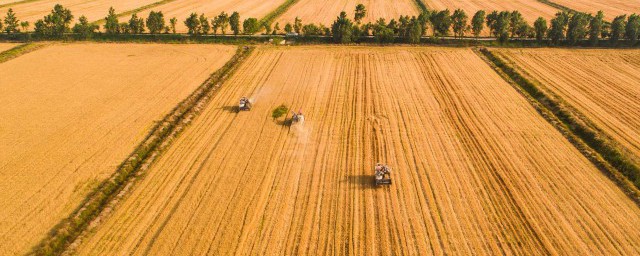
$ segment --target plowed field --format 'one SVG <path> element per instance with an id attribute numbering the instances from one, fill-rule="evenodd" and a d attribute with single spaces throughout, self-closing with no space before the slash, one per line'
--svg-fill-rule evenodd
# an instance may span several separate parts
<path id="1" fill-rule="evenodd" d="M 78 44 L 50 46 L 0 64 L 0 181 L 0 241 L 0 255 L 24 254 L 41 239 L 57 223 L 72 212 L 92 188 L 115 171 L 117 167 L 146 135 L 153 124 L 204 81 L 212 72 L 232 56 L 235 48 L 222 46 L 167 45 Z"/>
<path id="2" fill-rule="evenodd" d="M 542 84 L 565 100 L 592 121 L 597 126 L 636 156 L 636 160 L 640 160 L 640 50 L 570 50 L 548 49 L 521 49 L 517 50 L 499 50 L 498 53 L 514 62 Z"/>
<path id="3" fill-rule="evenodd" d="M 87 17 L 89 21 L 94 21 L 104 19 L 107 15 L 110 7 L 114 7 L 116 12 L 120 13 L 159 1 L 160 0 L 138 0 L 134 1 L 118 0 L 41 0 L 38 1 L 15 5 L 10 7 L 0 8 L 0 12 L 3 18 L 9 8 L 12 8 L 20 21 L 29 21 L 31 25 L 31 29 L 33 29 L 33 25 L 38 19 L 42 19 L 45 15 L 49 14 L 56 4 L 61 4 L 66 8 L 70 9 L 74 17 L 73 24 L 77 21 L 79 17 L 83 15 Z M 121 20 L 123 23 L 125 20 Z"/>
<path id="4" fill-rule="evenodd" d="M 140 13 L 139 16 L 146 18 L 151 10 L 156 11 L 162 11 L 166 18 L 176 17 L 178 21 L 176 28 L 178 32 L 188 32 L 184 22 L 189 16 L 193 12 L 200 14 L 204 13 L 210 20 L 215 17 L 223 11 L 227 12 L 230 16 L 235 10 L 241 15 L 241 23 L 247 18 L 255 18 L 260 19 L 286 1 L 282 0 L 259 1 L 255 0 L 222 0 L 215 1 L 193 0 L 177 0 Z M 227 31 L 231 31 L 228 27 Z"/>
<path id="5" fill-rule="evenodd" d="M 380 18 L 384 18 L 388 21 L 391 19 L 397 19 L 401 15 L 417 15 L 419 12 L 413 0 L 341 0 L 333 1 L 311 0 L 300 0 L 278 19 L 282 30 L 287 22 L 294 24 L 295 17 L 301 18 L 304 24 L 311 23 L 321 23 L 328 27 L 332 24 L 341 11 L 345 11 L 352 21 L 356 5 L 361 3 L 365 5 L 367 10 L 367 15 L 362 22 L 373 22 Z"/>
<path id="6" fill-rule="evenodd" d="M 543 17 L 548 19 L 554 16 L 559 10 L 535 0 L 465 0 L 460 1 L 456 0 L 422 0 L 430 9 L 440 10 L 449 9 L 452 14 L 454 10 L 460 8 L 466 11 L 470 19 L 479 10 L 485 10 L 488 14 L 494 10 L 501 11 L 512 11 L 516 10 L 520 12 L 527 21 L 532 25 L 535 20 L 539 17 Z"/>
<path id="7" fill-rule="evenodd" d="M 640 0 L 553 0 L 553 2 L 557 3 L 575 10 L 592 13 L 596 14 L 599 10 L 603 11 L 607 19 L 611 20 L 616 16 L 624 14 L 640 13 Z"/>
<path id="8" fill-rule="evenodd" d="M 285 50 L 281 48 L 259 49 L 222 88 L 202 113 L 104 221 L 80 245 L 78 253 L 104 255 L 183 255 L 366 254 L 548 254 L 640 254 L 640 209 L 570 144 L 518 94 L 469 49 L 415 48 L 296 47 Z M 290 127 L 271 119 L 271 110 L 283 103 L 306 114 L 306 122 Z M 372 186 L 372 167 L 377 162 L 386 162 L 394 169 L 392 186 L 376 188 Z M 237 113 L 233 107 L 243 94 L 252 97 L 256 104 L 250 112 Z"/>

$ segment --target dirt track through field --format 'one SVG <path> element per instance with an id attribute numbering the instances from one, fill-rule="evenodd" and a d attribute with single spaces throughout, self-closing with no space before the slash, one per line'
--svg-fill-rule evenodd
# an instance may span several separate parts
<path id="1" fill-rule="evenodd" d="M 292 48 L 264 48 L 257 51 L 221 89 L 204 111 L 152 168 L 115 210 L 78 248 L 78 254 L 134 255 L 201 254 L 223 255 L 230 254 L 432 254 L 640 254 L 640 209 L 573 147 L 518 94 L 469 49 L 415 48 L 296 47 Z M 295 110 L 301 109 L 306 115 L 305 124 L 288 127 L 270 118 L 271 109 L 283 103 Z M 394 170 L 392 187 L 372 187 L 372 169 L 376 162 L 387 162 Z M 233 108 L 241 96 L 250 96 L 257 102 L 250 112 L 237 113 Z"/>
<path id="2" fill-rule="evenodd" d="M 470 19 L 479 10 L 485 10 L 487 14 L 488 14 L 495 10 L 498 11 L 511 11 L 518 10 L 531 26 L 538 17 L 543 17 L 547 19 L 552 18 L 559 10 L 539 2 L 536 0 L 464 0 L 460 1 L 450 0 L 422 0 L 430 9 L 440 10 L 449 9 L 452 13 L 459 8 L 465 10 Z"/>
<path id="3" fill-rule="evenodd" d="M 583 114 L 608 135 L 617 141 L 633 155 L 636 162 L 640 162 L 640 50 L 571 50 L 549 49 L 519 49 L 517 50 L 496 50 L 500 55 L 514 62 L 537 80 L 541 82 L 543 86 L 559 96 Z"/>
<path id="4" fill-rule="evenodd" d="M 14 43 L 0 43 L 0 53 L 11 49 L 12 48 L 17 46 L 20 44 Z"/>
<path id="5" fill-rule="evenodd" d="M 114 7 L 117 13 L 123 12 L 156 2 L 159 0 L 139 0 L 135 1 L 117 0 L 43 0 L 21 4 L 4 8 L 0 8 L 3 17 L 9 8 L 11 7 L 20 21 L 29 21 L 32 29 L 34 28 L 34 22 L 49 14 L 56 4 L 60 4 L 66 8 L 70 9 L 74 17 L 73 25 L 83 14 L 91 22 L 103 19 L 107 16 L 110 7 Z M 121 20 L 123 23 L 125 20 Z"/>
<path id="6" fill-rule="evenodd" d="M 241 18 L 241 22 L 248 18 L 252 18 L 260 19 L 286 1 L 282 0 L 263 1 L 251 0 L 229 0 L 215 1 L 193 0 L 179 0 L 162 5 L 140 13 L 138 16 L 146 18 L 150 11 L 162 11 L 167 20 L 175 16 L 179 20 L 176 28 L 178 32 L 187 32 L 188 30 L 183 22 L 194 12 L 200 14 L 204 13 L 210 20 L 214 18 L 223 11 L 227 12 L 230 16 L 235 10 L 239 13 Z M 229 27 L 226 32 L 229 33 Z"/>
<path id="7" fill-rule="evenodd" d="M 554 2 L 575 10 L 580 11 L 596 14 L 599 11 L 603 11 L 605 15 L 606 19 L 612 20 L 616 16 L 625 14 L 628 15 L 634 13 L 640 14 L 640 0 L 551 0 Z"/>
<path id="8" fill-rule="evenodd" d="M 0 111 L 0 206 L 0 255 L 24 254 L 63 218 L 68 216 L 94 186 L 114 172 L 118 166 L 147 134 L 155 121 L 160 119 L 204 81 L 208 75 L 224 64 L 233 54 L 235 48 L 229 46 L 126 44 L 74 44 L 51 46 L 0 64 L 0 102 L 4 103 Z"/>
<path id="9" fill-rule="evenodd" d="M 364 23 L 369 22 L 373 22 L 383 17 L 387 22 L 392 19 L 398 20 L 400 15 L 418 15 L 419 12 L 413 0 L 341 0 L 333 1 L 311 0 L 300 0 L 279 18 L 277 20 L 280 24 L 280 28 L 284 30 L 284 25 L 288 22 L 293 24 L 295 17 L 301 18 L 304 24 L 313 23 L 320 23 L 329 28 L 333 22 L 339 15 L 341 11 L 345 11 L 350 19 L 353 20 L 355 8 L 357 4 L 364 4 L 367 10 L 367 15 L 363 21 Z"/>

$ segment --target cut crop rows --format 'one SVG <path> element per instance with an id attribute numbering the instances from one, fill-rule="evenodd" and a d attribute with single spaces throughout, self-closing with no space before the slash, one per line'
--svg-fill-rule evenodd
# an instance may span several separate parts
<path id="1" fill-rule="evenodd" d="M 262 254 L 474 254 L 639 254 L 640 209 L 612 182 L 597 169 L 515 91 L 469 49 L 412 48 L 298 47 L 289 49 L 263 48 L 254 53 L 220 91 L 193 124 L 164 154 L 104 223 L 96 228 L 78 248 L 78 254 Z M 281 103 L 306 114 L 306 123 L 289 127 L 271 118 L 271 110 Z M 376 162 L 388 163 L 393 169 L 393 186 L 373 188 L 372 169 Z M 256 104 L 251 111 L 238 113 L 234 107 L 241 96 L 251 97 Z"/>

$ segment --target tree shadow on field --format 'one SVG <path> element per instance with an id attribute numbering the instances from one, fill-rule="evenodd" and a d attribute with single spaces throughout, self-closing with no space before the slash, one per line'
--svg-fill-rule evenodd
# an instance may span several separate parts
<path id="1" fill-rule="evenodd" d="M 235 105 L 233 106 L 224 106 L 221 108 L 224 112 L 225 111 L 232 113 L 239 113 L 240 111 L 240 110 L 239 106 Z"/>
<path id="2" fill-rule="evenodd" d="M 347 179 L 347 183 L 355 185 L 363 189 L 374 189 L 375 187 L 374 181 L 372 175 L 349 175 Z"/>
<path id="3" fill-rule="evenodd" d="M 283 120 L 277 120 L 275 121 L 277 125 L 288 127 L 292 127 L 291 126 L 293 122 L 291 118 L 287 118 Z"/>

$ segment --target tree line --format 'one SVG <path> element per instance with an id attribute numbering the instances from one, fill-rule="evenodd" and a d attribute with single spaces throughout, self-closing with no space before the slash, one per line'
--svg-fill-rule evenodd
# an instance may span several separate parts
<path id="1" fill-rule="evenodd" d="M 360 5 L 356 8 L 352 22 L 345 12 L 341 12 L 332 25 L 330 33 L 323 34 L 332 37 L 335 43 L 348 43 L 357 42 L 364 36 L 373 36 L 378 43 L 392 43 L 399 39 L 403 42 L 410 43 L 419 43 L 422 37 L 431 36 L 435 38 L 452 35 L 456 38 L 460 38 L 470 35 L 477 39 L 487 28 L 490 36 L 504 43 L 513 38 L 520 38 L 534 39 L 541 43 L 545 40 L 549 40 L 553 44 L 557 44 L 561 41 L 566 41 L 569 45 L 574 45 L 583 40 L 588 40 L 594 47 L 601 39 L 608 39 L 614 46 L 621 39 L 628 39 L 634 46 L 640 38 L 640 15 L 634 14 L 617 16 L 610 22 L 604 21 L 604 14 L 601 10 L 595 15 L 579 12 L 560 11 L 548 22 L 544 17 L 539 17 L 532 26 L 527 22 L 519 11 L 495 11 L 488 13 L 483 10 L 479 10 L 470 18 L 464 10 L 458 8 L 452 13 L 447 9 L 441 11 L 431 10 L 424 11 L 417 16 L 400 16 L 397 21 L 392 18 L 388 23 L 383 18 L 362 25 L 361 21 L 366 15 L 366 8 Z"/>
<path id="2" fill-rule="evenodd" d="M 286 23 L 282 31 L 279 23 L 261 23 L 257 18 L 247 18 L 241 23 L 240 13 L 236 12 L 229 14 L 224 11 L 211 19 L 202 14 L 192 13 L 183 22 L 192 36 L 223 33 L 226 34 L 229 28 L 233 35 L 262 33 L 267 35 L 288 34 L 308 36 L 328 36 L 336 43 L 358 43 L 365 37 L 371 36 L 379 43 L 392 43 L 396 42 L 417 43 L 426 35 L 436 38 L 454 35 L 455 39 L 470 36 L 477 38 L 487 29 L 490 36 L 503 43 L 515 38 L 535 39 L 540 43 L 548 39 L 552 45 L 565 41 L 572 46 L 587 38 L 594 47 L 600 40 L 607 39 L 614 45 L 621 39 L 628 39 L 634 46 L 640 36 L 640 15 L 635 14 L 618 16 L 609 22 L 605 21 L 602 10 L 594 15 L 581 12 L 559 12 L 550 20 L 540 17 L 531 26 L 519 11 L 494 11 L 490 13 L 480 10 L 470 17 L 463 9 L 457 9 L 452 13 L 447 9 L 439 11 L 435 10 L 426 10 L 415 16 L 401 16 L 397 19 L 392 19 L 387 22 L 383 17 L 373 22 L 363 23 L 363 19 L 367 16 L 367 8 L 362 4 L 357 4 L 352 19 L 343 11 L 329 27 L 315 23 L 304 24 L 300 18 L 296 17 L 293 23 Z M 104 33 L 109 35 L 124 34 L 142 34 L 175 33 L 178 20 L 174 17 L 165 22 L 164 13 L 151 11 L 146 19 L 133 13 L 127 22 L 120 22 L 114 9 L 110 8 L 104 20 Z M 88 38 L 99 31 L 99 26 L 89 22 L 85 16 L 81 16 L 76 24 L 70 28 L 73 17 L 70 10 L 57 3 L 50 14 L 35 22 L 34 34 L 49 37 L 60 37 L 66 33 L 73 33 L 81 37 Z M 13 10 L 9 9 L 4 19 L 0 21 L 0 29 L 9 34 L 26 32 L 30 24 L 26 21 L 20 22 Z"/>

